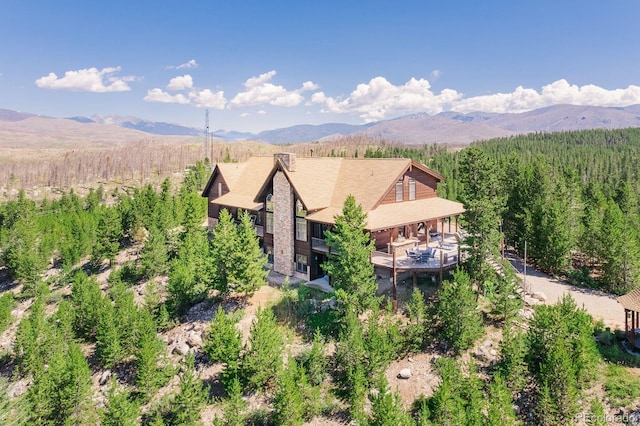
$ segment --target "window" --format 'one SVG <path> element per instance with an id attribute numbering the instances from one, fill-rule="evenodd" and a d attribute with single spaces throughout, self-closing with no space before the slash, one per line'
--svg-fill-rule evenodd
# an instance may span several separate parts
<path id="1" fill-rule="evenodd" d="M 218 182 L 218 187 L 217 185 L 218 193 L 218 197 L 221 197 L 222 195 L 222 183 L 220 182 Z"/>
<path id="2" fill-rule="evenodd" d="M 409 200 L 415 200 L 416 198 L 416 182 L 414 178 L 409 178 Z"/>
<path id="3" fill-rule="evenodd" d="M 307 274 L 307 256 L 305 255 L 296 254 L 296 271 L 299 272 Z"/>
<path id="4" fill-rule="evenodd" d="M 273 198 L 272 194 L 268 194 L 266 198 L 266 233 L 273 234 L 274 230 L 274 215 L 273 211 L 274 209 Z"/>
<path id="5" fill-rule="evenodd" d="M 295 225 L 296 235 L 296 239 L 300 241 L 307 241 L 307 230 L 306 211 L 303 206 L 299 199 L 296 204 L 296 216 Z"/>
<path id="6" fill-rule="evenodd" d="M 267 256 L 267 262 L 273 264 L 274 262 L 273 247 L 271 246 L 264 246 L 264 250 Z"/>
<path id="7" fill-rule="evenodd" d="M 400 180 L 396 183 L 396 202 L 404 201 L 403 200 L 403 182 L 404 181 Z"/>
<path id="8" fill-rule="evenodd" d="M 273 212 L 274 211 L 273 196 L 272 194 L 268 194 L 266 198 L 266 211 L 271 212 Z"/>
<path id="9" fill-rule="evenodd" d="M 274 213 L 272 212 L 266 212 L 266 232 L 270 234 L 273 234 L 274 229 Z"/>

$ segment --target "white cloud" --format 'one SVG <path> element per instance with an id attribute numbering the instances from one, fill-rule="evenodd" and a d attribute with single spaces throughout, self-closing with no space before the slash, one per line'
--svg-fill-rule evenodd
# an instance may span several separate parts
<path id="1" fill-rule="evenodd" d="M 185 75 L 172 78 L 169 82 L 167 86 L 167 90 L 177 91 L 187 89 L 193 88 L 193 79 L 189 74 L 185 74 Z"/>
<path id="2" fill-rule="evenodd" d="M 442 71 L 438 69 L 434 69 L 430 74 L 431 78 L 435 80 L 436 79 L 440 78 L 442 74 Z"/>
<path id="3" fill-rule="evenodd" d="M 245 113 L 241 113 L 240 116 L 241 118 L 245 118 L 251 116 L 251 114 L 247 112 L 243 112 Z"/>
<path id="4" fill-rule="evenodd" d="M 306 91 L 315 90 L 318 86 L 310 81 L 304 82 L 302 86 L 298 89 L 290 91 L 279 85 L 275 85 L 270 82 L 272 78 L 276 75 L 276 71 L 273 70 L 255 77 L 249 78 L 244 84 L 246 90 L 237 94 L 229 103 L 229 107 L 243 107 L 268 104 L 276 106 L 293 107 L 299 105 L 304 102 L 304 97 L 300 94 Z"/>
<path id="5" fill-rule="evenodd" d="M 561 79 L 542 87 L 540 92 L 530 88 L 518 87 L 512 92 L 473 97 L 462 100 L 456 103 L 452 109 L 464 113 L 477 111 L 503 113 L 518 113 L 553 105 L 562 104 L 567 104 L 589 106 L 626 106 L 640 103 L 640 86 L 631 85 L 624 89 L 617 89 L 609 90 L 593 85 L 578 86 L 569 84 L 566 80 Z"/>
<path id="6" fill-rule="evenodd" d="M 99 70 L 95 67 L 73 71 L 66 71 L 64 76 L 59 78 L 56 74 L 52 72 L 36 80 L 35 83 L 40 88 L 76 91 L 97 92 L 95 93 L 128 91 L 131 90 L 127 82 L 138 80 L 138 77 L 128 76 L 116 76 L 115 74 L 120 72 L 121 67 L 109 67 Z"/>
<path id="7" fill-rule="evenodd" d="M 375 77 L 367 83 L 358 84 L 356 88 L 347 98 L 343 100 L 326 96 L 322 91 L 312 94 L 312 103 L 324 103 L 323 111 L 334 113 L 357 113 L 367 122 L 380 120 L 390 116 L 420 111 L 424 111 L 431 114 L 439 113 L 450 107 L 457 100 L 463 95 L 454 90 L 446 89 L 435 95 L 430 89 L 431 85 L 428 80 L 412 78 L 403 85 L 397 86 L 389 82 L 383 77 Z"/>
<path id="8" fill-rule="evenodd" d="M 208 89 L 198 91 L 194 90 L 189 93 L 189 97 L 191 101 L 196 107 L 203 108 L 212 108 L 216 109 L 221 110 L 225 108 L 227 102 L 224 96 L 224 92 L 222 91 L 215 92 L 215 93 Z"/>
<path id="9" fill-rule="evenodd" d="M 169 69 L 191 69 L 198 68 L 199 65 L 197 63 L 195 59 L 192 59 L 187 62 L 176 66 L 174 65 L 170 65 L 165 68 Z"/>
<path id="10" fill-rule="evenodd" d="M 147 91 L 147 95 L 142 99 L 149 102 L 174 103 L 183 104 L 187 104 L 191 101 L 182 94 L 173 95 L 162 90 L 163 89 L 155 88 Z"/>
<path id="11" fill-rule="evenodd" d="M 259 115 L 265 115 L 268 113 L 264 110 L 260 110 L 256 113 Z"/>

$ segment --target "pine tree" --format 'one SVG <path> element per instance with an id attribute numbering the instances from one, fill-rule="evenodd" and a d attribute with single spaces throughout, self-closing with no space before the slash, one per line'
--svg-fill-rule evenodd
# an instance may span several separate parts
<path id="1" fill-rule="evenodd" d="M 454 273 L 453 280 L 443 282 L 442 287 L 438 292 L 438 303 L 436 309 L 436 315 L 438 319 L 440 335 L 446 341 L 458 352 L 471 347 L 474 343 L 483 333 L 482 315 L 478 308 L 476 298 L 469 277 L 465 272 L 459 270 Z"/>
<path id="2" fill-rule="evenodd" d="M 208 393 L 199 377 L 195 373 L 194 358 L 193 354 L 188 354 L 183 365 L 183 371 L 180 377 L 180 391 L 176 396 L 174 400 L 172 410 L 175 423 L 181 425 L 195 425 L 200 423 L 200 412 L 202 408 L 206 403 L 208 399 Z"/>
<path id="3" fill-rule="evenodd" d="M 102 294 L 98 283 L 94 277 L 89 278 L 84 272 L 79 272 L 74 275 L 71 292 L 71 299 L 75 314 L 74 319 L 74 328 L 79 336 L 89 339 L 95 338 L 95 334 L 102 305 Z"/>
<path id="4" fill-rule="evenodd" d="M 406 345 L 409 351 L 415 353 L 419 353 L 423 348 L 426 330 L 426 326 L 425 322 L 426 316 L 426 307 L 423 292 L 415 287 L 414 289 L 411 298 L 407 304 L 406 308 L 409 321 L 405 329 L 406 341 Z"/>
<path id="5" fill-rule="evenodd" d="M 290 359 L 286 367 L 280 374 L 278 378 L 274 400 L 274 419 L 276 424 L 292 426 L 302 425 L 304 421 L 304 398 L 302 392 L 302 387 L 298 382 L 299 368 L 295 360 Z"/>
<path id="6" fill-rule="evenodd" d="M 101 365 L 107 368 L 112 368 L 124 358 L 124 351 L 121 343 L 121 339 L 116 320 L 116 310 L 109 299 L 105 298 L 102 302 L 102 306 L 98 320 L 96 332 L 96 355 Z"/>
<path id="7" fill-rule="evenodd" d="M 265 267 L 266 259 L 259 245 L 259 241 L 251 217 L 248 212 L 245 211 L 239 215 L 240 222 L 237 229 L 236 249 L 233 253 L 232 260 L 234 262 L 233 291 L 242 293 L 251 294 L 266 283 L 266 278 L 268 271 Z"/>
<path id="8" fill-rule="evenodd" d="M 139 416 L 139 407 L 137 402 L 131 399 L 130 393 L 118 386 L 117 381 L 112 378 L 108 392 L 104 411 L 101 416 L 101 426 L 135 426 L 139 424 L 138 420 Z"/>
<path id="9" fill-rule="evenodd" d="M 168 257 L 164 234 L 156 227 L 152 226 L 149 231 L 145 244 L 140 254 L 140 263 L 144 274 L 148 279 L 152 279 L 157 276 L 165 273 L 167 269 L 167 261 Z"/>
<path id="10" fill-rule="evenodd" d="M 92 256 L 92 262 L 95 267 L 99 267 L 104 259 L 108 259 L 111 267 L 120 247 L 120 240 L 123 235 L 122 226 L 117 208 L 103 208 L 101 212 L 98 224 L 96 239 L 93 249 Z"/>
<path id="11" fill-rule="evenodd" d="M 352 196 L 348 196 L 343 205 L 342 214 L 335 217 L 335 226 L 325 233 L 326 243 L 330 249 L 328 261 L 323 264 L 323 268 L 330 277 L 332 286 L 337 289 L 336 296 L 347 308 L 359 313 L 378 305 L 379 301 L 376 296 L 377 286 L 374 273 L 374 267 L 370 262 L 370 256 L 374 248 L 374 244 L 369 234 L 365 232 L 366 216 L 360 205 L 356 205 L 356 199 Z"/>
<path id="12" fill-rule="evenodd" d="M 226 364 L 228 369 L 236 372 L 239 365 L 240 354 L 242 349 L 242 340 L 240 331 L 236 326 L 237 321 L 234 315 L 228 314 L 219 306 L 215 316 L 211 321 L 209 328 L 208 334 L 205 340 L 204 351 L 213 362 L 218 362 Z"/>
<path id="13" fill-rule="evenodd" d="M 506 385 L 504 380 L 500 374 L 495 374 L 488 390 L 487 401 L 488 405 L 487 412 L 487 425 L 499 425 L 512 426 L 520 424 L 517 419 L 516 414 L 513 408 L 513 403 L 510 390 Z"/>
<path id="14" fill-rule="evenodd" d="M 258 390 L 274 383 L 282 367 L 282 355 L 284 344 L 284 338 L 277 324 L 272 310 L 268 308 L 266 309 L 259 309 L 256 314 L 256 319 L 251 326 L 249 347 L 246 351 L 242 360 L 242 374 L 248 384 L 249 388 Z"/>
<path id="15" fill-rule="evenodd" d="M 23 282 L 23 295 L 27 297 L 33 296 L 37 284 L 40 280 L 40 275 L 46 264 L 39 247 L 38 232 L 35 222 L 30 215 L 26 215 L 20 218 L 12 227 L 6 244 L 3 251 L 4 260 L 13 278 Z"/>
<path id="16" fill-rule="evenodd" d="M 372 398 L 371 403 L 372 416 L 369 422 L 370 426 L 389 426 L 393 425 L 402 426 L 410 426 L 414 425 L 413 420 L 403 407 L 399 393 L 391 393 L 386 377 L 382 376 L 378 379 L 377 392 Z"/>
<path id="17" fill-rule="evenodd" d="M 463 186 L 460 198 L 464 205 L 465 211 L 461 218 L 463 226 L 469 234 L 464 240 L 469 255 L 466 261 L 469 272 L 473 280 L 481 285 L 495 276 L 495 271 L 488 261 L 498 256 L 500 242 L 503 237 L 500 228 L 501 217 L 506 201 L 500 179 L 499 170 L 494 162 L 482 151 L 475 146 L 464 151 L 460 160 L 460 180 Z"/>
<path id="18" fill-rule="evenodd" d="M 225 295 L 231 292 L 236 267 L 242 267 L 242 265 L 236 265 L 231 261 L 234 257 L 235 253 L 238 249 L 237 243 L 238 239 L 238 230 L 231 215 L 226 209 L 222 209 L 219 215 L 218 222 L 214 228 L 211 243 L 211 248 L 210 252 L 213 265 L 213 285 L 221 294 Z"/>
<path id="19" fill-rule="evenodd" d="M 243 426 L 245 423 L 247 403 L 243 398 L 242 387 L 239 379 L 236 375 L 225 388 L 228 398 L 223 401 L 223 406 L 224 420 L 221 422 L 226 426 Z"/>

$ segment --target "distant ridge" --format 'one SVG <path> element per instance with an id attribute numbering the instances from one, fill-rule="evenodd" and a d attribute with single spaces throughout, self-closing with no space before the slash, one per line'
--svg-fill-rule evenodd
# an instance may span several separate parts
<path id="1" fill-rule="evenodd" d="M 315 125 L 299 125 L 254 133 L 220 129 L 211 133 L 212 137 L 226 141 L 254 140 L 275 144 L 291 144 L 327 140 L 352 135 L 362 135 L 384 140 L 409 144 L 443 144 L 463 146 L 474 141 L 534 132 L 549 132 L 583 130 L 601 128 L 608 129 L 640 127 L 640 104 L 624 107 L 605 107 L 562 105 L 557 105 L 521 113 L 496 113 L 476 112 L 464 114 L 451 111 L 433 115 L 418 113 L 383 121 L 361 125 L 334 123 Z M 15 132 L 28 134 L 31 125 L 41 132 L 47 132 L 55 138 L 55 132 L 73 127 L 76 133 L 86 132 L 86 138 L 91 139 L 91 132 L 99 131 L 103 140 L 107 131 L 101 125 L 112 126 L 139 132 L 128 137 L 137 137 L 141 135 L 184 136 L 196 137 L 203 135 L 203 130 L 164 122 L 156 122 L 128 116 L 112 115 L 107 116 L 75 117 L 64 119 L 40 116 L 29 113 L 0 109 L 0 134 L 12 139 Z M 68 123 L 75 122 L 78 126 L 62 125 L 64 120 Z"/>

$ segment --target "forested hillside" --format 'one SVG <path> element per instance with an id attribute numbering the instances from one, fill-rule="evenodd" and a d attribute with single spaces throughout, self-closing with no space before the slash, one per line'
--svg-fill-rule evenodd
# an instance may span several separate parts
<path id="1" fill-rule="evenodd" d="M 619 294 L 628 292 L 640 283 L 640 205 L 637 198 L 640 193 L 640 128 L 616 130 L 593 130 L 574 132 L 542 133 L 492 140 L 471 145 L 482 150 L 495 165 L 505 199 L 502 216 L 502 228 L 508 242 L 524 256 L 524 246 L 527 241 L 529 259 L 545 271 L 566 277 L 573 283 L 602 289 Z M 386 146 L 368 149 L 364 156 L 410 157 L 428 165 L 448 178 L 439 189 L 439 195 L 458 200 L 462 190 L 459 174 L 459 163 L 464 151 L 452 153 L 441 147 L 429 146 L 420 149 L 398 146 Z"/>
<path id="2" fill-rule="evenodd" d="M 547 425 L 624 423 L 632 420 L 640 405 L 640 361 L 623 350 L 621 333 L 604 328 L 568 296 L 554 305 L 525 305 L 517 278 L 506 264 L 499 266 L 499 244 L 503 233 L 520 250 L 527 240 L 529 255 L 540 267 L 583 283 L 622 293 L 636 285 L 638 233 L 637 172 L 632 165 L 640 147 L 636 129 L 535 135 L 485 142 L 456 153 L 431 145 L 419 149 L 360 139 L 300 147 L 295 150 L 333 155 L 413 157 L 448 177 L 440 193 L 465 202 L 466 262 L 441 283 L 423 276 L 416 287 L 401 284 L 399 310 L 394 310 L 386 294 L 376 292 L 380 279 L 369 260 L 373 246 L 364 230 L 365 214 L 350 196 L 326 239 L 331 254 L 325 267 L 337 291 L 330 295 L 290 282 L 267 286 L 265 263 L 250 216 L 242 213 L 235 221 L 225 210 L 211 233 L 205 228 L 206 200 L 199 193 L 210 173 L 208 161 L 199 161 L 185 173 L 184 181 L 176 188 L 169 180 L 127 191 L 96 188 L 83 197 L 70 190 L 55 200 L 33 201 L 23 193 L 0 207 L 0 424 L 214 425 Z"/>

